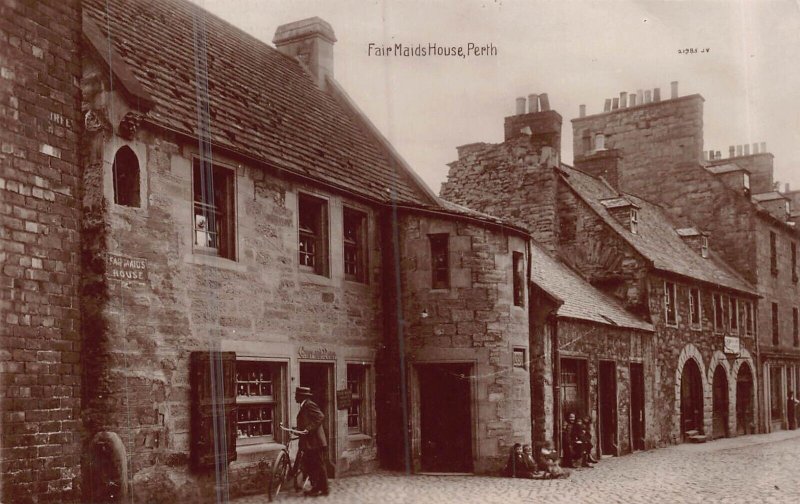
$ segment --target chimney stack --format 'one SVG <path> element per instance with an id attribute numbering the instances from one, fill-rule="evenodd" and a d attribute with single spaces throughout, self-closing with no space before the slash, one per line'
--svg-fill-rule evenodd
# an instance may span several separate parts
<path id="1" fill-rule="evenodd" d="M 609 112 L 611 109 L 612 102 L 611 99 L 606 99 L 604 105 L 604 112 Z"/>
<path id="2" fill-rule="evenodd" d="M 617 110 L 619 107 L 619 98 L 613 98 L 612 101 L 612 110 Z"/>
<path id="3" fill-rule="evenodd" d="M 627 92 L 620 92 L 619 98 L 620 108 L 627 108 Z"/>
<path id="4" fill-rule="evenodd" d="M 515 115 L 523 115 L 525 114 L 526 106 L 526 99 L 523 97 L 519 97 L 517 98 L 516 99 L 516 110 Z"/>
<path id="5" fill-rule="evenodd" d="M 526 112 L 526 100 L 523 96 L 516 99 L 516 113 L 505 118 L 504 125 L 504 134 L 505 142 L 524 135 L 529 138 L 535 149 L 540 149 L 544 147 L 550 147 L 556 152 L 552 158 L 556 164 L 560 156 L 560 138 L 562 122 L 562 118 L 556 111 L 550 110 L 548 94 L 544 93 L 539 94 L 528 94 L 527 113 Z"/>
<path id="6" fill-rule="evenodd" d="M 652 102 L 652 99 L 651 90 L 647 89 L 649 90 L 645 90 L 644 101 L 644 103 L 648 104 Z"/>
<path id="7" fill-rule="evenodd" d="M 743 150 L 742 145 L 737 145 L 736 148 L 736 156 L 739 157 L 743 155 Z"/>
<path id="8" fill-rule="evenodd" d="M 579 117 L 585 117 L 586 115 L 586 106 L 585 104 L 581 104 L 580 106 L 579 104 Z"/>
<path id="9" fill-rule="evenodd" d="M 655 102 L 659 102 L 661 101 L 660 88 L 654 88 L 653 93 L 653 101 Z"/>
<path id="10" fill-rule="evenodd" d="M 678 81 L 672 81 L 671 84 L 671 99 L 675 99 L 679 97 L 678 90 Z"/>
<path id="11" fill-rule="evenodd" d="M 313 17 L 279 26 L 276 30 L 273 42 L 279 51 L 300 61 L 311 75 L 320 89 L 326 89 L 326 77 L 334 77 L 334 65 L 333 48 L 336 38 L 330 24 L 318 17 Z"/>
<path id="12" fill-rule="evenodd" d="M 631 92 L 629 95 L 630 103 L 629 107 L 633 107 L 637 105 L 637 97 L 636 93 Z"/>
<path id="13" fill-rule="evenodd" d="M 731 158 L 735 157 L 735 146 L 731 145 L 730 147 L 729 145 L 729 158 Z"/>
<path id="14" fill-rule="evenodd" d="M 539 95 L 539 100 L 542 112 L 545 112 L 550 110 L 549 102 L 549 98 L 547 94 L 548 93 L 543 93 Z"/>
<path id="15" fill-rule="evenodd" d="M 745 156 L 749 156 L 750 154 L 750 144 L 745 144 L 744 147 L 744 154 Z"/>
<path id="16" fill-rule="evenodd" d="M 528 94 L 528 113 L 534 113 L 539 112 L 539 96 L 536 94 Z"/>

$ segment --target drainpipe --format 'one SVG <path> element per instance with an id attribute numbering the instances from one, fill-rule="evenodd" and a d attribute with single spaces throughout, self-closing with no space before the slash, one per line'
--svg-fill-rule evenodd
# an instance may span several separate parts
<path id="1" fill-rule="evenodd" d="M 554 424 L 553 428 L 554 442 L 554 446 L 559 454 L 562 447 L 561 446 L 561 437 L 562 419 L 560 399 L 560 361 L 559 344 L 557 319 L 555 315 L 550 315 L 547 322 L 550 327 L 552 344 L 553 372 L 553 408 Z"/>
<path id="2" fill-rule="evenodd" d="M 761 403 L 762 396 L 761 389 L 763 382 L 763 375 L 762 371 L 763 367 L 760 356 L 760 346 L 758 326 L 758 312 L 757 299 L 753 304 L 753 309 L 754 317 L 753 324 L 755 336 L 756 369 L 755 374 L 756 380 L 761 372 L 762 379 L 762 380 L 757 380 L 757 382 L 754 386 L 756 393 L 756 402 L 755 407 L 758 411 L 758 415 L 754 414 L 756 421 L 756 432 L 761 432 L 766 431 L 766 419 L 764 419 L 764 425 L 762 429 L 760 426 L 764 413 Z"/>

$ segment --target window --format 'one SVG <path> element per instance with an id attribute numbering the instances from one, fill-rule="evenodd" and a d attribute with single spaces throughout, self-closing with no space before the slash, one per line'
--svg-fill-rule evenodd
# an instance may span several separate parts
<path id="1" fill-rule="evenodd" d="M 524 263 L 523 254 L 519 252 L 512 252 L 513 274 L 513 287 L 514 305 L 522 307 L 524 306 Z"/>
<path id="2" fill-rule="evenodd" d="M 777 237 L 775 233 L 771 231 L 770 234 L 770 257 L 771 273 L 776 276 L 778 271 L 777 264 L 777 250 L 776 252 L 777 247 L 776 243 Z"/>
<path id="3" fill-rule="evenodd" d="M 794 307 L 792 310 L 793 318 L 793 346 L 800 346 L 800 330 L 798 316 L 798 308 Z"/>
<path id="4" fill-rule="evenodd" d="M 255 361 L 236 361 L 237 440 L 238 444 L 250 444 L 262 442 L 274 440 L 276 427 L 282 418 L 279 409 L 282 386 L 282 363 Z"/>
<path id="5" fill-rule="evenodd" d="M 434 234 L 429 236 L 431 248 L 432 272 L 432 289 L 445 289 L 449 288 L 449 269 L 448 234 Z"/>
<path id="6" fill-rule="evenodd" d="M 698 288 L 690 288 L 689 293 L 690 322 L 692 326 L 697 327 L 701 325 L 701 315 L 700 292 Z"/>
<path id="7" fill-rule="evenodd" d="M 772 321 L 771 319 L 772 327 L 772 342 L 775 346 L 779 345 L 779 332 L 778 309 L 778 304 L 773 302 L 771 306 L 772 310 Z"/>
<path id="8" fill-rule="evenodd" d="M 751 336 L 754 334 L 754 317 L 753 306 L 752 302 L 748 301 L 744 305 L 744 323 L 745 331 L 746 335 Z"/>
<path id="9" fill-rule="evenodd" d="M 738 320 L 739 314 L 738 307 L 738 303 L 737 299 L 733 297 L 729 297 L 729 328 L 732 333 L 738 332 Z"/>
<path id="10" fill-rule="evenodd" d="M 235 260 L 235 172 L 231 169 L 211 164 L 211 162 L 194 159 L 193 171 L 194 229 L 195 249 L 229 259 Z"/>
<path id="11" fill-rule="evenodd" d="M 631 208 L 630 213 L 630 229 L 633 234 L 638 234 L 638 209 L 634 208 Z"/>
<path id="12" fill-rule="evenodd" d="M 347 364 L 347 386 L 351 394 L 351 401 L 347 412 L 348 432 L 352 434 L 367 433 L 368 429 L 366 410 L 365 406 L 367 403 L 367 374 L 368 366 L 361 364 Z"/>
<path id="13" fill-rule="evenodd" d="M 366 215 L 362 212 L 344 208 L 343 215 L 343 241 L 344 245 L 343 256 L 345 279 L 360 282 L 367 282 L 367 277 L 366 258 L 367 254 L 366 223 Z"/>
<path id="14" fill-rule="evenodd" d="M 134 152 L 127 146 L 123 146 L 117 152 L 114 158 L 112 170 L 113 174 L 114 196 L 114 203 L 123 206 L 136 207 L 140 207 L 140 182 L 139 165 L 138 160 Z"/>
<path id="15" fill-rule="evenodd" d="M 770 389 L 771 419 L 774 421 L 779 421 L 783 419 L 783 407 L 786 402 L 782 389 L 782 383 L 783 371 L 781 367 L 777 367 L 769 366 L 769 373 Z"/>
<path id="16" fill-rule="evenodd" d="M 601 133 L 600 133 L 595 136 L 595 151 L 602 151 L 606 149 L 605 144 L 605 135 Z"/>
<path id="17" fill-rule="evenodd" d="M 674 326 L 677 324 L 676 294 L 676 287 L 674 283 L 669 282 L 665 282 L 664 286 L 665 300 L 665 312 L 666 324 Z"/>
<path id="18" fill-rule="evenodd" d="M 709 244 L 708 237 L 706 236 L 701 236 L 701 256 L 706 259 L 709 255 Z"/>
<path id="19" fill-rule="evenodd" d="M 722 302 L 722 294 L 713 294 L 714 316 L 714 327 L 715 331 L 720 332 L 724 330 L 724 314 Z"/>
<path id="20" fill-rule="evenodd" d="M 299 231 L 298 258 L 301 271 L 305 271 L 319 275 L 328 276 L 328 232 L 327 201 L 301 193 L 298 198 L 298 217 Z"/>
<path id="21" fill-rule="evenodd" d="M 797 262 L 797 245 L 795 242 L 791 242 L 791 268 L 792 280 L 794 283 L 798 283 Z"/>

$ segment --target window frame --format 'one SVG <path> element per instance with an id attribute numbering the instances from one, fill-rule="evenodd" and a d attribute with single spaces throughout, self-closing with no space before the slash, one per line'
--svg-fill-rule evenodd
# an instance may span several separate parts
<path id="1" fill-rule="evenodd" d="M 753 336 L 755 327 L 755 317 L 754 306 L 752 301 L 744 301 L 744 316 L 745 320 L 744 327 L 744 332 L 746 336 Z"/>
<path id="2" fill-rule="evenodd" d="M 733 296 L 728 296 L 728 328 L 731 333 L 739 333 L 739 316 L 738 299 Z"/>
<path id="3" fill-rule="evenodd" d="M 122 145 L 115 151 L 112 161 L 112 177 L 113 201 L 115 205 L 131 208 L 142 208 L 141 181 L 142 176 L 141 164 L 135 151 L 129 145 Z M 135 172 L 131 173 L 124 170 L 120 171 L 118 163 L 118 158 L 121 153 L 126 156 L 132 156 L 131 161 L 135 161 Z M 120 179 L 129 177 L 136 179 L 127 184 L 135 192 L 127 193 L 129 192 L 122 193 L 118 190 L 120 186 Z M 120 200 L 135 199 L 135 202 L 124 202 Z M 128 196 L 125 198 L 120 197 L 124 194 Z"/>
<path id="4" fill-rule="evenodd" d="M 192 196 L 191 200 L 192 230 L 192 252 L 214 256 L 233 261 L 238 261 L 238 208 L 236 167 L 211 160 L 204 161 L 200 156 L 192 156 L 191 183 Z M 196 184 L 202 184 L 202 179 L 198 181 L 197 175 L 203 168 L 203 163 L 210 163 L 211 167 L 213 193 L 210 197 L 215 203 L 208 203 L 202 200 L 202 186 L 200 190 L 199 201 L 196 192 Z M 198 227 L 208 225 L 209 220 L 206 215 L 197 214 L 197 205 L 210 208 L 211 212 L 221 215 L 214 220 L 221 223 L 216 226 L 216 231 L 211 231 L 207 228 Z M 214 181 L 217 171 L 224 173 L 225 187 L 219 190 L 227 194 L 222 204 L 217 205 L 216 201 L 217 187 Z M 207 237 L 213 233 L 217 235 L 217 246 L 203 245 L 199 243 L 200 232 L 206 236 L 206 243 L 213 241 Z M 197 217 L 204 217 L 201 222 Z M 203 208 L 204 213 L 209 211 Z"/>
<path id="5" fill-rule="evenodd" d="M 714 293 L 712 296 L 713 307 L 714 313 L 713 312 L 714 332 L 717 333 L 722 333 L 725 329 L 724 325 L 725 321 L 725 316 L 724 309 L 723 298 L 722 294 L 718 293 Z"/>
<path id="6" fill-rule="evenodd" d="M 793 346 L 797 347 L 800 346 L 800 314 L 797 307 L 792 307 L 793 325 Z"/>
<path id="7" fill-rule="evenodd" d="M 704 235 L 701 235 L 701 257 L 706 258 L 710 257 L 709 256 L 709 241 L 708 236 Z"/>
<path id="8" fill-rule="evenodd" d="M 348 436 L 370 436 L 371 430 L 371 372 L 372 366 L 370 363 L 359 361 L 350 361 L 345 364 L 346 382 L 346 386 L 351 392 L 351 403 L 347 410 L 347 428 Z M 354 394 L 350 384 L 354 381 L 350 379 L 350 369 L 359 369 L 360 375 L 360 392 L 358 396 Z M 354 401 L 355 399 L 360 410 L 354 415 L 352 412 Z M 350 418 L 357 418 L 359 424 L 355 426 L 350 425 Z"/>
<path id="9" fill-rule="evenodd" d="M 330 273 L 330 207 L 328 199 L 320 196 L 300 191 L 297 196 L 297 237 L 298 251 L 297 256 L 298 268 L 301 272 L 325 277 L 329 277 Z M 315 213 L 310 218 L 318 229 L 311 227 L 303 229 L 305 211 Z M 308 242 L 303 241 L 304 237 L 313 242 L 313 252 L 308 252 Z M 309 256 L 312 261 L 311 265 L 307 264 Z"/>
<path id="10" fill-rule="evenodd" d="M 772 337 L 772 346 L 779 346 L 780 342 L 779 317 L 779 308 L 778 303 L 772 302 L 771 305 L 771 315 Z"/>
<path id="11" fill-rule="evenodd" d="M 670 327 L 677 327 L 678 325 L 677 292 L 677 286 L 674 282 L 664 281 L 664 296 L 665 324 Z M 672 315 L 672 320 L 670 320 L 670 315 Z"/>
<path id="12" fill-rule="evenodd" d="M 287 404 L 288 363 L 283 360 L 237 355 L 236 362 L 236 391 L 235 395 L 237 408 L 236 423 L 236 448 L 255 444 L 278 443 L 282 438 L 282 433 L 277 430 L 278 423 L 285 422 L 288 409 Z M 243 411 L 266 406 L 272 407 L 271 433 L 242 437 L 240 428 L 241 418 Z M 240 365 L 246 365 L 253 368 L 269 369 L 269 382 L 272 386 L 272 394 L 264 395 L 240 395 L 241 386 L 247 386 L 251 391 L 255 386 L 257 390 L 265 385 L 268 381 L 261 377 L 256 376 L 253 380 L 242 380 L 240 376 Z M 246 422 L 264 422 L 257 418 Z"/>
<path id="13" fill-rule="evenodd" d="M 523 252 L 513 251 L 512 254 L 512 278 L 513 300 L 514 306 L 521 307 L 525 306 L 525 286 L 524 276 L 525 260 Z"/>
<path id="14" fill-rule="evenodd" d="M 689 320 L 691 328 L 700 328 L 702 325 L 702 308 L 701 293 L 699 287 L 690 287 L 688 292 L 689 296 L 689 313 L 690 317 Z M 694 318 L 695 310 L 697 314 L 697 319 Z M 693 293 L 696 293 L 696 300 L 693 296 Z"/>
<path id="15" fill-rule="evenodd" d="M 364 211 L 346 206 L 344 206 L 342 212 L 342 267 L 345 280 L 361 283 L 368 283 L 368 249 L 368 214 Z M 357 228 L 355 231 L 356 240 L 348 240 L 348 224 L 354 221 L 358 221 Z M 348 247 L 352 247 L 355 251 L 356 256 L 354 261 L 348 261 Z M 348 272 L 348 262 L 354 263 L 355 273 Z"/>
<path id="16" fill-rule="evenodd" d="M 777 276 L 778 272 L 777 253 L 777 234 L 773 231 L 769 231 L 770 235 L 770 271 L 773 276 Z"/>
<path id="17" fill-rule="evenodd" d="M 449 289 L 451 284 L 450 275 L 449 240 L 449 233 L 436 233 L 428 235 L 430 248 L 431 270 L 431 289 L 436 290 L 445 290 Z M 441 265 L 437 265 L 437 256 L 444 258 Z M 437 272 L 444 275 L 447 278 L 441 278 L 437 279 Z M 437 252 L 437 247 L 441 247 L 443 250 Z"/>
<path id="18" fill-rule="evenodd" d="M 637 208 L 631 206 L 630 213 L 630 230 L 632 234 L 638 234 L 639 213 Z"/>

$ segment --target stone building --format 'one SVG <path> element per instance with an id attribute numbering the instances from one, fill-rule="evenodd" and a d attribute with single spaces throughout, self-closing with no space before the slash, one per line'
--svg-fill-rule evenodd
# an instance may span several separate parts
<path id="1" fill-rule="evenodd" d="M 7 69 L 3 62 L 3 105 L 26 126 L 3 138 L 2 215 L 3 292 L 3 431 L 2 502 L 201 502 L 265 490 L 265 475 L 285 439 L 278 423 L 293 424 L 298 407 L 291 398 L 295 386 L 310 386 L 327 417 L 329 473 L 342 476 L 370 471 L 380 463 L 418 470 L 495 472 L 501 468 L 509 445 L 530 440 L 530 377 L 524 367 L 529 353 L 529 235 L 524 229 L 439 199 L 419 179 L 342 90 L 333 77 L 334 30 L 318 17 L 282 26 L 276 31 L 273 49 L 186 1 L 90 0 L 9 11 L 15 51 Z M 35 28 L 35 23 L 58 13 L 63 23 L 42 23 L 53 31 Z M 45 70 L 52 78 L 36 85 Z"/>
<path id="2" fill-rule="evenodd" d="M 625 310 L 619 301 L 595 288 L 565 264 L 535 245 L 532 249 L 532 289 L 534 330 L 532 336 L 531 382 L 532 386 L 534 434 L 537 440 L 554 439 L 560 445 L 562 425 L 571 412 L 580 418 L 591 417 L 593 442 L 597 455 L 620 455 L 647 447 L 645 424 L 651 424 L 655 413 L 652 402 L 653 390 L 646 390 L 645 369 L 650 367 L 653 357 L 653 325 Z"/>
<path id="3" fill-rule="evenodd" d="M 596 178 L 588 173 L 599 175 L 623 162 L 620 151 L 602 151 L 596 156 L 576 159 L 576 169 L 559 162 L 561 116 L 552 110 L 539 110 L 540 103 L 548 102 L 532 94 L 526 113 L 524 99 L 518 100 L 517 115 L 505 118 L 505 142 L 498 144 L 475 144 L 459 147 L 459 160 L 450 164 L 450 172 L 441 192 L 443 198 L 508 219 L 528 229 L 543 247 L 574 268 L 595 287 L 617 298 L 626 309 L 652 323 L 655 331 L 650 362 L 644 362 L 645 391 L 654 391 L 646 400 L 656 412 L 671 411 L 671 415 L 655 415 L 645 426 L 647 447 L 694 437 L 731 435 L 736 432 L 751 432 L 756 409 L 755 382 L 755 331 L 757 294 L 752 286 L 719 258 L 700 231 L 675 224 L 661 207 L 616 188 L 613 177 Z"/>
<path id="4" fill-rule="evenodd" d="M 798 314 L 800 295 L 798 283 L 797 248 L 800 241 L 791 202 L 797 196 L 787 190 L 787 194 L 780 193 L 773 175 L 773 155 L 767 152 L 765 143 L 729 147 L 724 157 L 720 151 L 703 151 L 703 98 L 699 95 L 679 96 L 677 82 L 673 82 L 670 99 L 660 100 L 660 92 L 654 92 L 651 99 L 634 98 L 633 93 L 615 98 L 603 113 L 579 117 L 573 120 L 575 163 L 584 158 L 590 159 L 604 149 L 621 152 L 622 161 L 610 170 L 598 167 L 596 173 L 615 180 L 621 189 L 659 203 L 678 222 L 689 227 L 694 226 L 707 235 L 722 257 L 758 290 L 758 323 L 756 331 L 759 365 L 761 411 L 760 426 L 767 431 L 784 428 L 788 425 L 785 407 L 787 392 L 800 386 L 800 338 L 798 334 Z"/>

